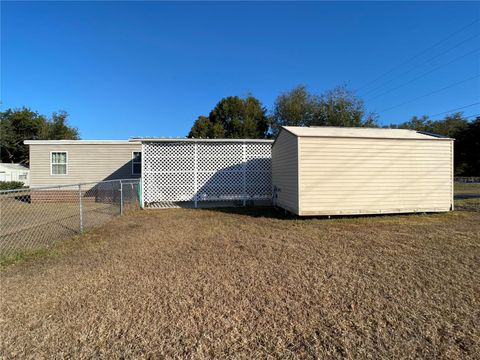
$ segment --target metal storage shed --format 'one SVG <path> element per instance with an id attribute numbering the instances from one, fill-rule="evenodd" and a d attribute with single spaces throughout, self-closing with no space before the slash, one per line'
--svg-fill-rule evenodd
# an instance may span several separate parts
<path id="1" fill-rule="evenodd" d="M 142 142 L 142 199 L 145 206 L 150 207 L 188 207 L 211 206 L 224 206 L 254 204 L 271 204 L 272 195 L 271 174 L 271 152 L 272 140 L 239 139 L 197 139 L 147 138 L 134 138 L 130 140 Z"/>
<path id="2" fill-rule="evenodd" d="M 453 139 L 404 129 L 343 128 L 325 127 L 283 127 L 272 147 L 272 182 L 274 194 L 274 204 L 298 215 L 335 215 L 422 212 L 440 212 L 453 210 Z"/>

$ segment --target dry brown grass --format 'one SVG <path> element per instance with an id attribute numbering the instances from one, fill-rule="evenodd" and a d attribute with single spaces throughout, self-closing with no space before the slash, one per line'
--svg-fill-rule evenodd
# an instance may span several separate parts
<path id="1" fill-rule="evenodd" d="M 115 358 L 346 358 L 480 358 L 480 212 L 456 212 L 448 214 L 304 220 L 284 218 L 277 213 L 259 209 L 235 213 L 206 210 L 172 209 L 139 212 L 130 216 L 115 219 L 109 224 L 63 246 L 57 256 L 39 258 L 1 268 L 1 308 L 0 357 Z"/>

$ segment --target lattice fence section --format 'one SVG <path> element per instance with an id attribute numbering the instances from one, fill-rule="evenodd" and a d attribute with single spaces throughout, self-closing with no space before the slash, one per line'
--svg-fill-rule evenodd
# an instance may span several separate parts
<path id="1" fill-rule="evenodd" d="M 143 175 L 144 201 L 147 206 L 154 206 L 159 203 L 164 207 L 170 203 L 185 202 L 192 202 L 196 205 L 200 202 L 246 201 L 251 200 L 271 200 L 271 142 L 247 142 L 243 141 L 233 142 L 180 142 L 143 142 Z"/>

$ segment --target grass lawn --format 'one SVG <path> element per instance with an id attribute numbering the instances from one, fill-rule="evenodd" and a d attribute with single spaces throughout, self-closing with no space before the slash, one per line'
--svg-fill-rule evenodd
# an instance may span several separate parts
<path id="1" fill-rule="evenodd" d="M 479 358 L 480 351 L 480 212 L 461 211 L 443 214 L 329 219 L 306 219 L 283 218 L 282 213 L 263 209 L 204 210 L 184 209 L 142 211 L 119 218 L 85 235 L 62 243 L 51 256 L 39 256 L 1 268 L 0 343 L 0 358 L 26 357 L 89 358 L 322 358 Z"/>
<path id="2" fill-rule="evenodd" d="M 461 210 L 476 211 L 480 211 L 480 183 L 454 183 L 455 197 L 455 209 Z"/>
<path id="3" fill-rule="evenodd" d="M 455 183 L 454 186 L 455 191 L 455 195 L 470 194 L 475 194 L 480 196 L 480 183 Z"/>

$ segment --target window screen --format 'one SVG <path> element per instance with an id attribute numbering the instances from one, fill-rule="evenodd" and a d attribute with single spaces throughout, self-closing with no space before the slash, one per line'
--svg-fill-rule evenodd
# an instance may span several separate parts
<path id="1" fill-rule="evenodd" d="M 51 174 L 54 175 L 66 175 L 67 173 L 67 153 L 65 152 L 52 152 L 51 155 Z"/>

